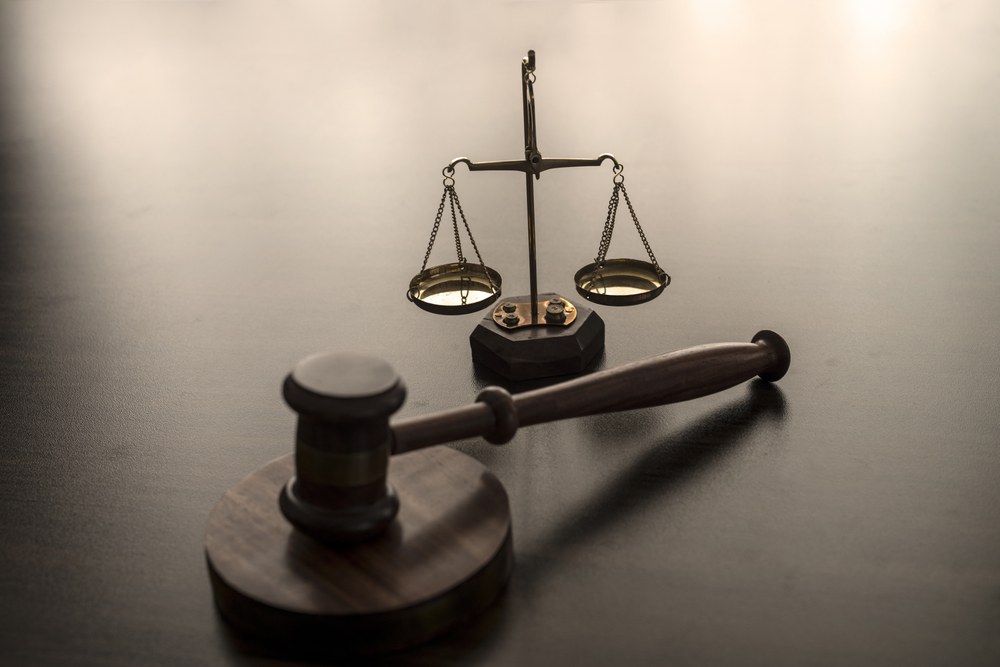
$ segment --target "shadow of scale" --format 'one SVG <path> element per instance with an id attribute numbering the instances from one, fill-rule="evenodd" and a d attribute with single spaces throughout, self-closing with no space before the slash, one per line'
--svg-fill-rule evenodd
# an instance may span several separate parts
<path id="1" fill-rule="evenodd" d="M 497 477 L 479 462 L 442 444 L 479 435 L 497 446 L 511 440 L 519 428 L 552 421 L 679 402 L 711 394 L 758 376 L 773 383 L 789 369 L 790 353 L 785 341 L 772 331 L 760 331 L 750 343 L 723 343 L 686 349 L 515 395 L 499 387 L 486 387 L 471 405 L 390 423 L 389 418 L 405 401 L 406 387 L 388 363 L 367 355 L 319 354 L 301 360 L 283 382 L 283 398 L 298 413 L 295 452 L 268 463 L 228 490 L 209 516 L 205 541 L 207 563 L 218 609 L 238 631 L 297 652 L 305 648 L 332 654 L 366 654 L 402 649 L 439 636 L 487 609 L 502 591 L 513 568 L 512 526 L 507 494 Z"/>
<path id="2" fill-rule="evenodd" d="M 455 158 L 442 170 L 444 188 L 421 270 L 410 282 L 406 298 L 424 310 L 437 314 L 456 315 L 478 311 L 495 303 L 502 293 L 502 276 L 484 263 L 455 190 L 455 167 L 462 162 L 472 171 L 513 171 L 525 173 L 526 192 L 530 294 L 505 300 L 481 321 L 470 337 L 473 360 L 514 381 L 582 372 L 604 347 L 604 321 L 592 310 L 555 294 L 539 295 L 537 285 L 534 196 L 534 183 L 545 170 L 600 165 L 609 159 L 614 165 L 613 186 L 607 217 L 595 260 L 578 271 L 574 277 L 578 294 L 590 302 L 617 306 L 643 303 L 657 297 L 670 282 L 670 277 L 661 269 L 647 240 L 624 186 L 623 167 L 610 152 L 594 158 L 543 158 L 538 149 L 533 88 L 536 67 L 534 50 L 521 63 L 525 153 L 524 159 L 476 162 L 464 157 Z M 607 259 L 619 205 L 623 199 L 650 260 Z M 426 268 L 447 207 L 450 211 L 458 261 Z M 462 227 L 475 253 L 476 262 L 466 258 L 462 249 Z"/>

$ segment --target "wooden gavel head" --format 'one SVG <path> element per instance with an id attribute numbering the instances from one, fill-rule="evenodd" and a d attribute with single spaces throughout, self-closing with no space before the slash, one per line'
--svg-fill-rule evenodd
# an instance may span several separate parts
<path id="1" fill-rule="evenodd" d="M 284 381 L 283 398 L 298 414 L 295 450 L 296 473 L 281 490 L 279 504 L 282 514 L 300 531 L 326 544 L 345 544 L 363 541 L 379 535 L 396 516 L 400 505 L 397 494 L 386 478 L 392 441 L 388 418 L 404 403 L 406 392 L 404 384 L 388 363 L 369 355 L 326 353 L 307 357 L 298 363 Z"/>

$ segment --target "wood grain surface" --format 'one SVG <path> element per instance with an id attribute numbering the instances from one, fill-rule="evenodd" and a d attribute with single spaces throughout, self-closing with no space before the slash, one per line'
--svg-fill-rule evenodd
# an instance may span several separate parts
<path id="1" fill-rule="evenodd" d="M 295 531 L 277 508 L 278 492 L 294 471 L 293 455 L 283 456 L 257 470 L 228 491 L 209 516 L 204 548 L 221 610 L 243 631 L 282 640 L 272 616 L 285 616 L 279 627 L 292 638 L 322 642 L 341 652 L 384 650 L 422 642 L 481 612 L 501 591 L 510 573 L 510 517 L 507 496 L 495 476 L 473 458 L 443 446 L 392 458 L 388 478 L 399 494 L 402 508 L 383 536 L 351 547 L 330 548 Z M 441 601 L 464 588 L 474 588 L 477 607 Z"/>
<path id="2" fill-rule="evenodd" d="M 392 458 L 389 480 L 401 495 L 401 510 L 386 536 L 348 548 L 332 549 L 297 534 L 277 509 L 276 499 L 282 486 L 295 471 L 291 454 L 271 462 L 229 490 L 210 516 L 206 533 L 205 552 L 212 567 L 227 584 L 246 595 L 273 606 L 305 614 L 352 615 L 381 613 L 419 604 L 445 592 L 477 573 L 498 553 L 511 527 L 506 494 L 494 475 L 470 457 L 445 447 L 429 449 L 425 454 Z"/>

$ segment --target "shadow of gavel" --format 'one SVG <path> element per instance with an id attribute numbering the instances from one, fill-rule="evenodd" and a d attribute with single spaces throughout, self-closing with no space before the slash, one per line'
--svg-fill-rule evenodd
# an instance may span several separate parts
<path id="1" fill-rule="evenodd" d="M 680 402 L 719 392 L 757 376 L 772 383 L 783 377 L 790 364 L 789 347 L 777 333 L 765 330 L 755 335 L 750 343 L 725 343 L 699 346 L 661 355 L 514 396 L 500 387 L 486 387 L 471 405 L 389 423 L 389 416 L 403 404 L 407 390 L 390 365 L 379 359 L 364 355 L 320 354 L 301 360 L 284 381 L 283 397 L 298 414 L 295 455 L 296 474 L 282 487 L 279 503 L 282 513 L 299 531 L 323 543 L 334 545 L 366 541 L 381 534 L 399 511 L 398 495 L 387 479 L 389 456 L 480 435 L 493 445 L 509 442 L 520 428 L 546 422 Z"/>

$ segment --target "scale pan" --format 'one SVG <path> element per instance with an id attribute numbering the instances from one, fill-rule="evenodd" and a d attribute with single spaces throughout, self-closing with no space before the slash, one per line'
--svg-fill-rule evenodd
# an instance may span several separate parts
<path id="1" fill-rule="evenodd" d="M 407 295 L 408 299 L 422 309 L 436 314 L 457 315 L 478 311 L 494 303 L 500 297 L 502 281 L 500 274 L 493 269 L 476 264 L 462 263 L 453 263 L 432 267 L 418 274 L 411 280 Z"/>
<path id="2" fill-rule="evenodd" d="M 621 306 L 642 303 L 657 297 L 670 282 L 669 276 L 648 262 L 631 259 L 611 259 L 604 262 L 603 268 L 598 269 L 597 264 L 592 263 L 579 270 L 574 277 L 579 294 L 590 301 L 605 305 Z"/>

